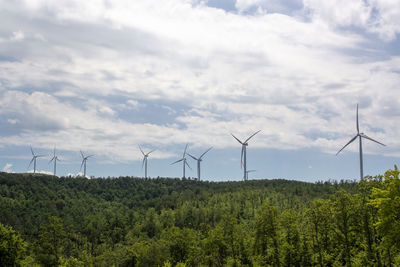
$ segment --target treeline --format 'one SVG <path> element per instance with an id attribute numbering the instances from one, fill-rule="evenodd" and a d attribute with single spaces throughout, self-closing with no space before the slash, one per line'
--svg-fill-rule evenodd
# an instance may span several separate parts
<path id="1" fill-rule="evenodd" d="M 400 189 L 399 172 L 396 168 L 387 172 L 385 176 L 369 177 L 360 182 L 350 181 L 309 183 L 283 180 L 257 180 L 242 182 L 214 182 L 160 178 L 146 179 L 128 177 L 91 179 L 79 178 L 58 178 L 44 175 L 0 174 L 0 266 L 237 266 L 383 266 L 400 265 Z"/>

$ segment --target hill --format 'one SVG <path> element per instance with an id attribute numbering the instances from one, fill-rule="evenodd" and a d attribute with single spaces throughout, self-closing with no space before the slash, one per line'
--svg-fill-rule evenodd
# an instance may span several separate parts
<path id="1" fill-rule="evenodd" d="M 371 177 L 361 183 L 350 181 L 310 183 L 284 180 L 257 180 L 242 182 L 213 182 L 162 178 L 148 179 L 128 177 L 91 179 L 81 178 L 58 178 L 45 175 L 27 175 L 0 173 L 0 223 L 11 227 L 24 240 L 27 249 L 19 262 L 23 265 L 64 266 L 140 266 L 187 265 L 232 266 L 273 265 L 278 266 L 343 265 L 386 264 L 398 262 L 399 246 L 384 244 L 382 232 L 374 226 L 378 221 L 379 207 L 370 205 L 373 188 L 383 188 L 385 182 L 382 177 Z"/>

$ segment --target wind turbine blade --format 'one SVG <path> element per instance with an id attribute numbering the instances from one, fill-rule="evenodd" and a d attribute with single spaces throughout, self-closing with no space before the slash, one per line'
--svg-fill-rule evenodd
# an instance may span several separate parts
<path id="1" fill-rule="evenodd" d="M 195 160 L 197 161 L 198 159 L 192 155 L 188 153 L 187 154 Z"/>
<path id="2" fill-rule="evenodd" d="M 187 150 L 188 144 L 186 144 L 183 155 L 183 159 L 184 158 Z"/>
<path id="3" fill-rule="evenodd" d="M 351 139 L 346 145 L 339 150 L 336 154 L 337 155 L 346 147 L 355 140 L 358 136 L 357 134 L 356 136 Z"/>
<path id="4" fill-rule="evenodd" d="M 37 155 L 36 157 L 38 158 L 39 157 L 45 157 L 47 155 Z"/>
<path id="5" fill-rule="evenodd" d="M 357 128 L 357 133 L 359 133 L 359 126 L 358 111 L 358 105 L 357 103 L 356 117 L 356 122 L 357 126 L 356 124 Z"/>
<path id="6" fill-rule="evenodd" d="M 176 161 L 172 163 L 171 164 L 171 165 L 175 164 L 184 160 L 184 158 L 181 159 Z"/>
<path id="7" fill-rule="evenodd" d="M 246 140 L 244 143 L 247 143 L 250 139 L 261 131 L 262 130 L 260 130 L 256 132 L 247 139 Z"/>
<path id="8" fill-rule="evenodd" d="M 83 159 L 80 167 L 80 172 L 82 169 L 83 164 L 84 166 L 85 159 Z"/>
<path id="9" fill-rule="evenodd" d="M 214 147 L 211 147 L 203 153 L 199 158 L 200 159 L 209 151 Z"/>
<path id="10" fill-rule="evenodd" d="M 144 157 L 145 155 L 145 154 L 141 148 L 139 144 L 139 148 L 141 152 L 143 155 Z"/>
<path id="11" fill-rule="evenodd" d="M 83 159 L 85 158 L 83 153 L 80 149 L 80 153 Z"/>
<path id="12" fill-rule="evenodd" d="M 371 138 L 364 134 L 360 134 L 361 136 L 362 137 L 370 140 L 379 144 L 383 146 L 387 146 L 386 145 L 375 140 Z"/>
<path id="13" fill-rule="evenodd" d="M 28 166 L 28 168 L 29 168 L 34 160 L 34 157 L 33 157 Z"/>
<path id="14" fill-rule="evenodd" d="M 151 150 L 151 151 L 146 154 L 148 155 L 156 150 Z"/>
<path id="15" fill-rule="evenodd" d="M 142 163 L 142 169 L 143 169 L 145 162 L 146 158 L 144 156 Z"/>
<path id="16" fill-rule="evenodd" d="M 243 145 L 242 144 L 241 158 L 241 169 L 244 164 L 243 163 L 243 158 L 245 146 Z"/>
<path id="17" fill-rule="evenodd" d="M 192 169 L 189 164 L 185 161 L 185 163 L 189 168 L 191 171 Z"/>
<path id="18" fill-rule="evenodd" d="M 87 159 L 94 156 L 93 154 L 88 156 L 85 158 Z"/>
<path id="19" fill-rule="evenodd" d="M 31 146 L 30 145 L 30 149 L 33 156 L 35 155 L 33 150 Z"/>
<path id="20" fill-rule="evenodd" d="M 239 143 L 243 145 L 243 143 L 236 137 L 231 133 L 231 134 Z"/>
<path id="21" fill-rule="evenodd" d="M 54 156 L 49 162 L 48 164 L 50 164 L 53 160 L 57 160 Z"/>

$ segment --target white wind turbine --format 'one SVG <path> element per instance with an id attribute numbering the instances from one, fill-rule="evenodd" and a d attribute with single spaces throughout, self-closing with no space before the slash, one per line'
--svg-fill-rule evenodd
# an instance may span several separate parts
<path id="1" fill-rule="evenodd" d="M 28 167 L 29 168 L 33 161 L 34 165 L 34 173 L 36 173 L 36 162 L 37 158 L 42 157 L 44 157 L 44 155 L 36 155 L 33 150 L 32 147 L 30 147 L 32 155 L 33 156 Z"/>
<path id="2" fill-rule="evenodd" d="M 82 166 L 84 166 L 84 177 L 86 177 L 86 165 L 87 159 L 95 155 L 84 156 L 83 152 L 81 150 L 80 152 L 82 157 L 82 161 L 80 169 L 81 172 Z"/>
<path id="3" fill-rule="evenodd" d="M 56 167 L 57 161 L 61 161 L 60 160 L 56 154 L 56 148 L 54 148 L 53 158 L 49 161 L 49 165 L 53 160 L 54 162 L 54 176 L 56 176 Z"/>
<path id="4" fill-rule="evenodd" d="M 143 154 L 142 168 L 142 170 L 144 165 L 145 169 L 145 178 L 147 178 L 147 165 L 148 157 L 150 153 L 154 152 L 154 150 L 152 150 L 149 152 L 148 153 L 144 153 L 140 146 L 139 147 L 139 148 L 142 154 Z"/>
<path id="5" fill-rule="evenodd" d="M 232 136 L 242 145 L 241 156 L 241 166 L 243 166 L 244 170 L 244 174 L 243 179 L 246 180 L 247 180 L 247 174 L 246 176 L 247 166 L 246 148 L 248 145 L 248 141 L 254 136 L 262 130 L 259 130 L 253 134 L 243 142 L 241 141 L 231 133 Z"/>
<path id="6" fill-rule="evenodd" d="M 360 168 L 360 179 L 363 179 L 363 164 L 362 145 L 362 138 L 364 138 L 370 140 L 379 144 L 383 146 L 385 146 L 384 144 L 377 141 L 369 137 L 363 133 L 360 133 L 359 128 L 358 109 L 358 105 L 357 103 L 356 118 L 356 122 L 357 134 L 343 147 L 335 154 L 337 155 L 346 147 L 356 139 L 359 138 L 359 150 Z"/>
<path id="7" fill-rule="evenodd" d="M 191 170 L 191 168 L 187 162 L 187 160 L 185 156 L 186 156 L 186 152 L 188 145 L 186 145 L 184 150 L 183 157 L 180 159 L 172 163 L 170 164 L 173 165 L 171 164 L 175 164 L 182 161 L 183 163 L 183 178 L 185 178 L 185 168 L 186 164 Z"/>
<path id="8" fill-rule="evenodd" d="M 206 153 L 212 149 L 212 147 L 211 147 L 202 154 L 201 155 L 199 158 L 194 157 L 194 156 L 188 153 L 187 154 L 195 160 L 197 161 L 197 169 L 198 179 L 200 182 L 200 166 L 202 159 L 202 158 Z"/>

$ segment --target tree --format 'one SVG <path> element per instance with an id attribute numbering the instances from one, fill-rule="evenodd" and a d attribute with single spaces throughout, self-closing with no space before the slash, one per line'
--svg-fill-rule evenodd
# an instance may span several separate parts
<path id="1" fill-rule="evenodd" d="M 353 248 L 354 244 L 357 244 L 356 240 L 358 232 L 362 229 L 361 225 L 362 221 L 362 217 L 359 211 L 359 207 L 361 204 L 357 202 L 358 199 L 353 195 L 343 190 L 339 190 L 332 198 L 333 214 L 334 221 L 336 228 L 337 237 L 337 241 L 336 245 L 339 251 L 337 251 L 339 256 L 338 261 L 343 265 L 352 266 Z"/>
<path id="2" fill-rule="evenodd" d="M 18 233 L 16 233 L 10 226 L 5 226 L 0 223 L 0 266 L 20 266 L 21 261 L 25 255 L 26 244 L 23 240 Z"/>
<path id="3" fill-rule="evenodd" d="M 40 231 L 39 238 L 37 246 L 37 257 L 39 262 L 45 266 L 58 266 L 60 262 L 60 258 L 62 257 L 63 245 L 65 234 L 64 228 L 61 219 L 57 217 L 51 216 L 48 219 L 48 223 L 43 225 Z"/>
<path id="4" fill-rule="evenodd" d="M 264 263 L 270 262 L 275 266 L 280 266 L 280 255 L 278 237 L 278 226 L 277 218 L 278 216 L 277 209 L 268 203 L 266 201 L 263 206 L 259 209 L 255 224 L 256 226 L 255 248 L 256 252 L 260 254 L 263 258 Z"/>
<path id="5" fill-rule="evenodd" d="M 388 260 L 388 265 L 393 264 L 393 259 L 391 251 L 393 249 L 400 251 L 400 186 L 399 171 L 396 165 L 394 170 L 388 170 L 384 175 L 385 180 L 381 188 L 373 188 L 371 196 L 370 204 L 378 209 L 377 221 L 375 225 L 379 234 L 382 236 L 383 244 L 384 248 L 385 248 Z"/>
<path id="6" fill-rule="evenodd" d="M 312 235 L 314 250 L 317 254 L 318 264 L 321 266 L 326 266 L 327 264 L 331 264 L 329 257 L 332 252 L 332 227 L 333 229 L 331 202 L 330 200 L 316 199 L 311 203 L 311 207 L 308 212 L 307 215 L 310 224 Z M 325 257 L 328 256 L 328 259 Z"/>

